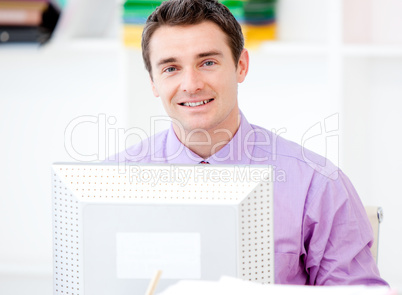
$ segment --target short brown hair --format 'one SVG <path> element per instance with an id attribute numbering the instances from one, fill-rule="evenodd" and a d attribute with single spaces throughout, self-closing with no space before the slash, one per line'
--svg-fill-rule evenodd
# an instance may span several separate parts
<path id="1" fill-rule="evenodd" d="M 215 0 L 169 0 L 162 3 L 147 19 L 142 35 L 142 53 L 145 67 L 152 77 L 149 47 L 150 41 L 153 34 L 157 29 L 164 25 L 172 26 L 189 25 L 193 25 L 201 23 L 205 21 L 210 21 L 218 25 L 228 37 L 228 44 L 231 49 L 235 65 L 237 66 L 241 53 L 244 47 L 244 39 L 240 24 L 237 21 L 227 7 Z"/>

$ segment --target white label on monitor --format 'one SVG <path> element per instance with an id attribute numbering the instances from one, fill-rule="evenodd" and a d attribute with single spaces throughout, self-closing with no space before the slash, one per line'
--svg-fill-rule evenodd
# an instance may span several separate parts
<path id="1" fill-rule="evenodd" d="M 201 242 L 200 233 L 116 233 L 116 255 L 117 279 L 148 279 L 152 278 L 157 270 L 163 270 L 162 279 L 201 279 Z"/>

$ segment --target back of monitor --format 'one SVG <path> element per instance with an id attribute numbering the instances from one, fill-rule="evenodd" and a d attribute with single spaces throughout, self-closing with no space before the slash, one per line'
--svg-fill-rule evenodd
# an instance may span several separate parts
<path id="1" fill-rule="evenodd" d="M 182 279 L 218 280 L 222 275 L 234 276 L 247 280 L 273 284 L 274 274 L 272 171 L 270 167 L 192 166 L 159 166 L 153 165 L 121 167 L 110 165 L 53 164 L 53 214 L 54 236 L 54 294 L 143 294 L 155 270 L 161 267 L 164 272 L 158 291 Z M 142 171 L 143 175 L 139 177 L 138 171 Z M 152 181 L 156 176 L 159 181 Z"/>

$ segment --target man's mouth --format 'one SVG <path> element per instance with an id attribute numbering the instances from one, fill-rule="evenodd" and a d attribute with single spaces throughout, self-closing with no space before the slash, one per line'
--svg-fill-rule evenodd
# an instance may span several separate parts
<path id="1" fill-rule="evenodd" d="M 190 102 L 180 103 L 180 105 L 185 106 L 191 107 L 195 107 L 206 104 L 214 100 L 215 99 L 209 99 L 205 100 L 196 102 Z"/>

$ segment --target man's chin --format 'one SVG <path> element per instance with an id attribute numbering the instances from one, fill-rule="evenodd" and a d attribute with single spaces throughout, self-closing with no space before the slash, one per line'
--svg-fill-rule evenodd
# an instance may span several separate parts
<path id="1" fill-rule="evenodd" d="M 210 132 L 213 128 L 214 125 L 209 122 L 204 122 L 206 123 L 200 122 L 190 122 L 192 123 L 181 121 L 183 122 L 178 121 L 174 129 L 176 133 L 179 132 L 181 133 L 198 135 L 199 134 L 206 134 Z"/>

